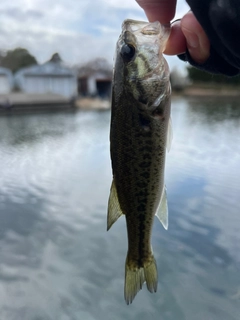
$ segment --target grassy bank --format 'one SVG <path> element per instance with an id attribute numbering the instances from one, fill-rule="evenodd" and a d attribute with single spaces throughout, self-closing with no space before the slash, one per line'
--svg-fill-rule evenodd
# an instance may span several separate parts
<path id="1" fill-rule="evenodd" d="M 231 97 L 240 98 L 240 87 L 236 85 L 219 84 L 213 83 L 209 83 L 198 82 L 200 83 L 195 83 L 186 87 L 182 90 L 181 91 L 177 91 L 173 90 L 173 95 L 179 96 L 194 97 L 208 98 L 209 97 Z"/>

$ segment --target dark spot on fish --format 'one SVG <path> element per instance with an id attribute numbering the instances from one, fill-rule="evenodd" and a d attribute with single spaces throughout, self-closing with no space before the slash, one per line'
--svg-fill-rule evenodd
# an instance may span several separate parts
<path id="1" fill-rule="evenodd" d="M 144 116 L 143 114 L 139 114 L 139 122 L 141 127 L 144 131 L 148 131 L 152 128 L 150 128 L 150 124 L 151 124 L 149 119 Z"/>
<path id="2" fill-rule="evenodd" d="M 144 197 L 142 196 L 147 197 L 149 195 L 146 189 L 142 190 L 137 193 L 136 194 L 137 197 Z"/>
<path id="3" fill-rule="evenodd" d="M 150 154 L 152 151 L 152 147 L 150 146 L 145 146 L 145 151 L 149 152 Z"/>
<path id="4" fill-rule="evenodd" d="M 147 204 L 147 200 L 146 199 L 142 199 L 141 202 L 142 203 L 146 205 Z"/>
<path id="5" fill-rule="evenodd" d="M 147 185 L 147 183 L 143 181 L 142 182 L 138 182 L 137 185 L 139 188 L 145 188 Z"/>
<path id="6" fill-rule="evenodd" d="M 144 145 L 143 147 L 139 148 L 139 151 L 142 152 L 146 151 L 150 153 L 152 153 L 152 151 L 153 151 L 151 146 L 148 146 Z"/>
<path id="7" fill-rule="evenodd" d="M 142 157 L 144 160 L 149 159 L 153 158 L 152 157 L 152 155 L 148 153 L 144 153 L 142 156 Z"/>
<path id="8" fill-rule="evenodd" d="M 147 104 L 148 100 L 146 97 L 140 95 L 138 99 L 139 102 L 143 104 Z"/>
<path id="9" fill-rule="evenodd" d="M 138 213 L 139 222 L 140 221 L 145 221 L 145 213 Z M 144 226 L 144 228 L 145 228 L 145 227 Z"/>
<path id="10" fill-rule="evenodd" d="M 145 211 L 146 209 L 146 205 L 142 203 L 141 203 L 137 206 L 137 210 L 140 211 Z"/>
<path id="11" fill-rule="evenodd" d="M 151 164 L 151 162 L 149 161 L 143 161 L 145 162 L 141 162 L 139 165 L 139 167 L 144 168 L 146 168 L 150 166 Z"/>
<path id="12" fill-rule="evenodd" d="M 148 172 L 144 172 L 140 174 L 140 175 L 146 179 L 148 179 L 150 177 L 150 173 Z"/>
<path id="13" fill-rule="evenodd" d="M 145 140 L 145 144 L 150 146 L 151 144 L 152 146 L 152 140 Z"/>

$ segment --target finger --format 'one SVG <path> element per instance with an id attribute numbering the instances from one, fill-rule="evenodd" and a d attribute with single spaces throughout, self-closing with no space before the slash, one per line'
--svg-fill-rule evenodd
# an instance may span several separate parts
<path id="1" fill-rule="evenodd" d="M 146 14 L 149 21 L 151 22 L 155 21 L 159 21 L 163 24 L 169 24 L 172 19 L 174 18 L 176 6 L 176 0 L 136 0 L 136 1 L 144 10 Z"/>
<path id="2" fill-rule="evenodd" d="M 181 23 L 182 22 L 178 21 L 174 23 L 173 23 L 171 28 L 171 32 L 165 49 L 164 53 L 168 55 L 177 55 L 186 52 L 186 50 L 187 46 L 185 37 L 181 29 Z"/>
<path id="3" fill-rule="evenodd" d="M 182 18 L 181 23 L 181 28 L 184 35 L 186 39 L 187 46 L 189 53 L 194 61 L 201 64 L 205 62 L 208 58 L 210 54 L 210 43 L 208 38 L 205 32 L 191 11 L 190 11 Z"/>

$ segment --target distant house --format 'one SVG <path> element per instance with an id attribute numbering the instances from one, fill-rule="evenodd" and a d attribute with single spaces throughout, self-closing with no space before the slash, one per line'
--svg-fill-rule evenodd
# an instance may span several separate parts
<path id="1" fill-rule="evenodd" d="M 3 67 L 0 67 L 0 94 L 5 94 L 9 93 L 12 89 L 13 85 L 13 76 L 11 70 L 8 69 Z"/>
<path id="2" fill-rule="evenodd" d="M 112 72 L 112 68 L 105 59 L 99 58 L 95 60 L 90 62 L 89 62 L 78 69 L 78 94 L 85 96 L 98 96 L 104 98 L 110 97 L 111 93 Z"/>
<path id="3" fill-rule="evenodd" d="M 19 70 L 15 75 L 15 86 L 23 92 L 30 93 L 36 93 L 40 94 L 51 93 L 59 94 L 64 96 L 67 98 L 71 98 L 77 95 L 77 77 L 75 72 L 61 63 L 60 59 L 52 59 L 47 63 L 40 65 L 35 65 L 25 68 Z"/>
<path id="4" fill-rule="evenodd" d="M 189 80 L 186 74 L 186 72 L 182 71 L 175 67 L 171 72 L 170 77 L 172 89 L 176 91 L 180 91 L 184 89 L 188 84 L 189 86 Z"/>

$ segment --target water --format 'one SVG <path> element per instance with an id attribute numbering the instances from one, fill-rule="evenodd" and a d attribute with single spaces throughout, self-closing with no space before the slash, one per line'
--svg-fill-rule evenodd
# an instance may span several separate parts
<path id="1" fill-rule="evenodd" d="M 106 233 L 106 215 L 111 176 L 109 153 L 109 112 L 89 112 L 25 115 L 12 115 L 0 118 L 0 165 L 1 169 L 0 194 L 0 320 L 98 320 L 139 319 L 182 320 L 239 320 L 240 308 L 240 169 L 240 104 L 233 101 L 199 102 L 174 99 L 172 113 L 174 136 L 172 147 L 167 159 L 166 178 L 170 213 L 169 230 L 165 231 L 156 219 L 154 226 L 152 242 L 159 271 L 159 285 L 157 294 L 150 294 L 145 286 L 129 307 L 123 300 L 124 266 L 127 247 L 125 219 L 120 220 Z"/>

